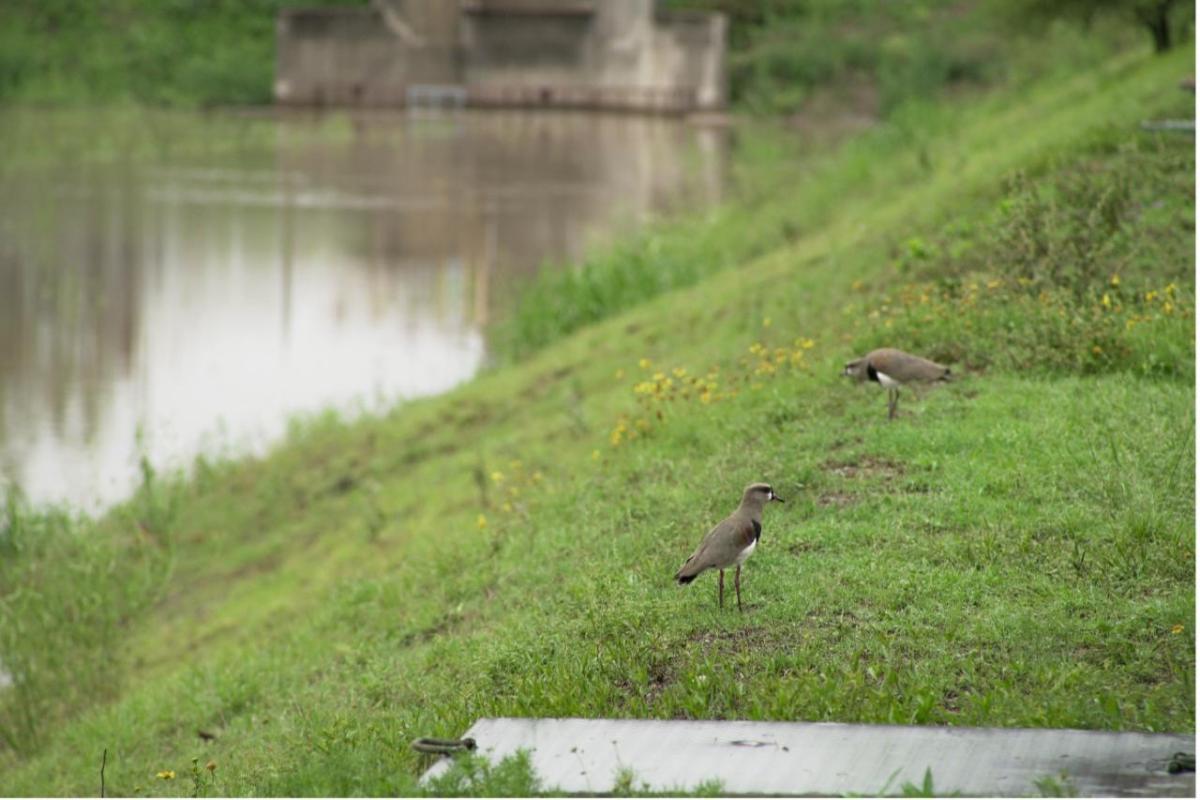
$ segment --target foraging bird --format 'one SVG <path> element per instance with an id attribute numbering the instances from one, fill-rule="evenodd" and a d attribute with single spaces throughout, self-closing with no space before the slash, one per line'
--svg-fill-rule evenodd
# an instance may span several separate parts
<path id="1" fill-rule="evenodd" d="M 915 383 L 928 383 L 950 380 L 951 369 L 926 359 L 892 348 L 881 348 L 873 351 L 861 358 L 846 364 L 842 375 L 862 381 L 873 381 L 888 390 L 888 420 L 896 416 L 901 385 Z"/>
<path id="2" fill-rule="evenodd" d="M 756 483 L 746 486 L 740 505 L 734 512 L 711 529 L 694 552 L 674 576 L 680 584 L 688 584 L 707 569 L 714 568 L 719 569 L 719 606 L 723 609 L 724 570 L 736 565 L 735 585 L 738 607 L 742 611 L 740 592 L 740 575 L 741 565 L 754 551 L 761 536 L 763 508 L 770 501 L 784 502 L 782 498 L 775 494 L 769 484 Z"/>

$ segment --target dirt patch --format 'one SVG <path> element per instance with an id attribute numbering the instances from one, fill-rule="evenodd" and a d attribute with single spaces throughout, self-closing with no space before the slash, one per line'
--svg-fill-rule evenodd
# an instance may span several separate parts
<path id="1" fill-rule="evenodd" d="M 283 562 L 283 555 L 279 550 L 275 550 L 256 560 L 241 565 L 225 575 L 224 580 L 231 582 L 236 582 L 244 579 L 275 572 Z"/>
<path id="2" fill-rule="evenodd" d="M 649 670 L 649 680 L 645 690 L 642 694 L 642 698 L 647 705 L 651 705 L 660 697 L 670 684 L 674 682 L 674 673 L 667 664 L 659 662 L 653 662 Z"/>
<path id="3" fill-rule="evenodd" d="M 523 406 L 531 404 L 543 399 L 560 387 L 565 380 L 576 372 L 577 367 L 573 364 L 545 372 L 531 378 L 516 396 L 517 406 Z"/>
<path id="4" fill-rule="evenodd" d="M 817 498 L 817 505 L 821 507 L 832 507 L 841 508 L 851 505 L 857 501 L 856 497 L 849 493 L 833 491 L 824 493 Z"/>
<path id="5" fill-rule="evenodd" d="M 793 646 L 803 637 L 802 626 L 788 626 L 784 628 L 748 628 L 726 631 L 694 631 L 688 638 L 689 642 L 693 642 L 706 652 L 732 656 L 739 654 L 754 653 Z M 755 609 L 755 604 L 744 603 L 747 614 Z M 737 613 L 736 608 L 730 609 L 728 596 L 726 612 Z"/>
<path id="6" fill-rule="evenodd" d="M 688 637 L 689 641 L 696 642 L 708 646 L 716 646 L 723 649 L 739 650 L 748 645 L 769 641 L 770 637 L 766 630 L 759 628 L 744 628 L 739 630 L 727 631 L 695 631 Z"/>
<path id="7" fill-rule="evenodd" d="M 843 629 L 847 627 L 859 627 L 862 621 L 859 616 L 852 611 L 847 609 L 815 610 L 806 613 L 804 625 L 807 627 L 825 629 Z"/>
<path id="8" fill-rule="evenodd" d="M 813 542 L 807 541 L 790 543 L 786 548 L 787 552 L 794 555 L 799 555 L 820 550 L 821 546 Z"/>
<path id="9" fill-rule="evenodd" d="M 442 419 L 448 426 L 463 430 L 482 426 L 491 421 L 496 416 L 492 405 L 470 401 L 461 401 L 442 413 Z M 530 388 L 536 390 L 540 381 Z"/>
<path id="10" fill-rule="evenodd" d="M 350 473 L 346 473 L 336 479 L 327 491 L 336 495 L 344 494 L 352 490 L 357 484 L 359 480 L 358 476 Z"/>
<path id="11" fill-rule="evenodd" d="M 879 478 L 890 480 L 902 476 L 905 472 L 905 467 L 902 463 L 883 458 L 872 456 L 864 456 L 858 459 L 848 460 L 831 460 L 823 463 L 822 468 L 844 479 Z"/>
<path id="12" fill-rule="evenodd" d="M 622 678 L 614 682 L 615 686 L 626 696 L 632 698 L 636 697 L 640 699 L 648 706 L 653 705 L 674 680 L 674 673 L 668 664 L 661 662 L 652 662 L 648 671 L 648 680 L 644 687 L 628 678 Z"/>

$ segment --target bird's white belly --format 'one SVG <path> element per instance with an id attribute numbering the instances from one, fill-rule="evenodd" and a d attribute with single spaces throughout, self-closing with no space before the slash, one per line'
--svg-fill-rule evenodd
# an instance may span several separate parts
<path id="1" fill-rule="evenodd" d="M 740 566 L 753 552 L 757 545 L 757 540 L 755 540 L 747 547 L 740 552 L 737 557 L 735 563 Z"/>
<path id="2" fill-rule="evenodd" d="M 901 386 L 900 382 L 882 372 L 876 370 L 876 375 L 881 386 L 889 389 Z"/>

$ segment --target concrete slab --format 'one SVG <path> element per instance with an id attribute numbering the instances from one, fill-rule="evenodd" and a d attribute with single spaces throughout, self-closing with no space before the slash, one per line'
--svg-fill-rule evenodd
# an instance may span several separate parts
<path id="1" fill-rule="evenodd" d="M 1195 753 L 1195 735 L 1069 730 L 930 727 L 785 722 L 487 718 L 478 720 L 464 735 L 475 739 L 479 752 L 494 763 L 523 749 L 531 752 L 533 767 L 545 787 L 569 793 L 609 793 L 620 771 L 632 772 L 635 787 L 663 791 L 688 790 L 705 781 L 719 780 L 726 795 L 901 795 L 906 784 L 921 787 L 928 767 L 937 795 L 994 796 L 1035 796 L 1043 793 L 1037 782 L 1053 778 L 1061 789 L 1083 796 L 1195 796 L 1195 773 L 1171 774 L 1166 767 L 1175 752 Z M 422 780 L 442 773 L 450 764 L 444 759 L 427 772 Z"/>

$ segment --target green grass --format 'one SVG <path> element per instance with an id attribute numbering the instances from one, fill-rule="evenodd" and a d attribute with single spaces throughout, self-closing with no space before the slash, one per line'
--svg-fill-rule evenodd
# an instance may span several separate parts
<path id="1" fill-rule="evenodd" d="M 275 24 L 279 9 L 312 3 L 303 0 L 68 0 L 7 0 L 0 9 L 0 103 L 95 107 L 102 104 L 197 107 L 270 103 L 275 65 Z M 365 0 L 324 0 L 316 5 L 365 4 Z"/>
<path id="2" fill-rule="evenodd" d="M 789 171 L 740 218 L 756 228 L 714 227 L 747 240 L 679 284 L 618 298 L 528 347 L 521 363 L 493 370 L 452 393 L 349 424 L 325 415 L 296 425 L 290 440 L 265 459 L 199 464 L 189 481 L 146 471 L 143 491 L 97 522 L 13 507 L 0 531 L 0 656 L 19 679 L 0 707 L 2 785 L 13 795 L 95 793 L 104 748 L 110 794 L 412 794 L 426 761 L 406 746 L 416 736 L 458 736 L 480 715 L 730 718 L 1194 731 L 1194 294 L 1190 242 L 1192 142 L 1136 130 L 1143 116 L 1186 113 L 1191 101 L 1172 88 L 1192 52 L 1157 59 L 1129 54 L 1098 70 L 985 99 L 966 110 L 900 118 L 824 161 Z M 679 588 L 669 578 L 710 525 L 733 508 L 745 483 L 769 479 L 788 504 L 768 510 L 761 546 L 742 576 L 747 613 L 717 609 L 713 575 Z M 888 424 L 881 393 L 837 378 L 842 363 L 865 347 L 884 343 L 944 353 L 959 346 L 961 380 L 901 402 L 901 419 Z M 1089 268 L 1067 283 L 1036 258 L 1008 259 L 1006 235 L 1028 219 L 1013 210 L 1050 200 L 1076 212 L 1053 216 L 1052 243 L 1077 242 Z M 540 789 L 518 763 L 440 791 L 511 793 Z M 1125 176 L 1122 203 L 1103 202 L 1080 173 Z M 1038 347 L 1051 315 L 1069 326 L 1054 349 Z M 1075 331 L 1102 331 L 1114 349 L 1105 360 Z M 919 291 L 929 284 L 940 315 L 926 325 Z M 1171 311 L 1144 296 L 1175 282 Z M 1119 307 L 1095 308 L 1120 272 Z M 1047 310 L 1019 277 L 1053 289 Z"/>
<path id="3" fill-rule="evenodd" d="M 782 114 L 884 117 L 912 102 L 958 94 L 1053 68 L 1084 68 L 1116 43 L 1149 43 L 1147 31 L 1130 6 L 1103 4 L 1086 25 L 1076 8 L 1054 13 L 1055 3 L 1015 3 L 1010 0 L 922 0 L 898 4 L 884 0 L 667 0 L 670 7 L 722 11 L 730 20 L 729 84 L 734 106 L 747 111 Z M 1177 3 L 1169 17 L 1174 42 L 1187 42 L 1194 33 L 1194 10 Z M 1057 40 L 1048 48 L 1044 35 L 1052 28 Z"/>
<path id="4" fill-rule="evenodd" d="M 1132 62 L 1127 55 L 1054 80 L 1010 86 L 1009 90 L 972 104 L 966 112 L 953 106 L 914 103 L 899 111 L 890 122 L 848 142 L 832 159 L 824 149 L 807 152 L 781 142 L 777 135 L 752 135 L 741 150 L 744 160 L 737 199 L 704 217 L 670 224 L 593 255 L 577 268 L 545 270 L 516 297 L 512 310 L 493 332 L 492 345 L 502 363 L 513 363 L 571 332 L 651 299 L 790 244 L 797 257 L 837 259 L 866 236 L 866 223 L 898 232 L 885 257 L 892 262 L 917 231 L 936 231 L 946 237 L 948 224 L 961 228 L 972 220 L 972 213 L 948 214 L 949 204 L 987 211 L 1000 179 L 1014 180 L 1017 170 L 1042 172 L 1066 153 L 1112 136 L 1105 126 L 1115 119 L 1130 121 L 1188 105 L 1184 97 L 1146 95 L 1124 77 Z M 848 259 L 845 267 L 863 279 L 879 272 L 863 259 Z M 1167 68 L 1157 80 L 1169 86 L 1174 74 Z M 957 239 L 969 239 L 969 231 L 957 230 Z"/>

